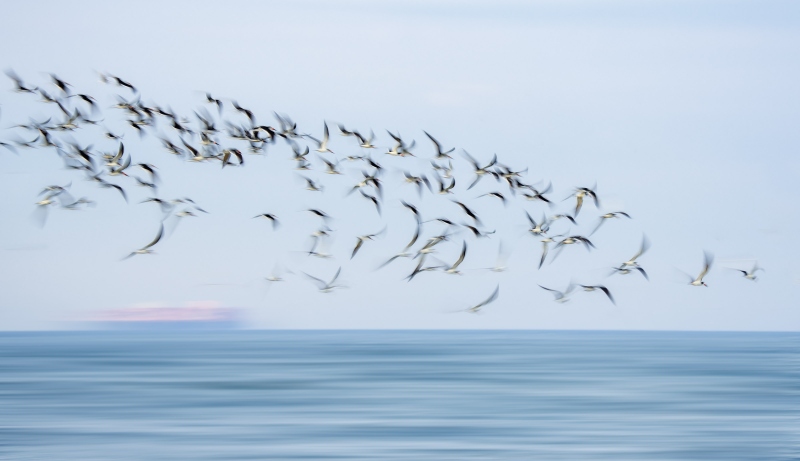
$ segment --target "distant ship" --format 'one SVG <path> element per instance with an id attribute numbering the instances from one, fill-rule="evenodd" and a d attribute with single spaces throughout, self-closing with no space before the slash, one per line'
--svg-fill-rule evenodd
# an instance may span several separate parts
<path id="1" fill-rule="evenodd" d="M 227 330 L 242 328 L 242 311 L 237 308 L 208 305 L 194 305 L 183 307 L 130 307 L 100 311 L 88 320 L 89 326 L 93 328 L 116 330 Z"/>

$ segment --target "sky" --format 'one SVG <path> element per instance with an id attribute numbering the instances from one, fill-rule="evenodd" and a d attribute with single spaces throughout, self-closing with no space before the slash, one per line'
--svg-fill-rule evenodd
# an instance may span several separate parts
<path id="1" fill-rule="evenodd" d="M 136 306 L 218 305 L 241 308 L 251 328 L 303 329 L 416 328 L 431 329 L 800 330 L 796 187 L 800 171 L 798 151 L 800 7 L 795 2 L 575 1 L 524 2 L 262 2 L 145 2 L 121 9 L 104 2 L 57 3 L 41 2 L 9 4 L 0 36 L 4 70 L 12 69 L 28 84 L 59 96 L 50 72 L 97 100 L 97 125 L 52 134 L 56 139 L 88 146 L 102 172 L 101 152 L 117 152 L 119 141 L 103 137 L 105 128 L 120 134 L 131 162 L 154 164 L 162 181 L 156 193 L 136 185 L 132 177 L 149 178 L 143 170 L 130 168 L 130 177 L 103 177 L 127 190 L 128 200 L 69 169 L 52 147 L 0 149 L 0 190 L 2 194 L 0 330 L 63 328 L 107 310 Z M 310 147 L 311 172 L 296 171 L 290 146 L 281 138 L 259 155 L 247 153 L 247 144 L 217 133 L 220 146 L 245 151 L 244 165 L 221 167 L 221 161 L 191 162 L 166 152 L 158 136 L 180 143 L 178 135 L 162 117 L 140 137 L 127 123 L 116 97 L 136 98 L 127 88 L 100 82 L 99 74 L 113 74 L 136 86 L 143 105 L 170 108 L 197 129 L 196 111 L 244 125 L 248 119 L 232 108 L 232 100 L 253 111 L 258 123 L 279 127 L 273 112 L 290 116 L 301 132 L 321 139 L 324 122 L 331 128 L 330 153 L 317 154 L 313 140 L 299 137 L 297 145 Z M 425 264 L 453 264 L 465 241 L 469 248 L 458 276 L 431 270 L 405 281 L 419 260 L 400 259 L 377 269 L 409 242 L 417 224 L 400 200 L 417 205 L 425 221 L 445 216 L 459 224 Z M 577 187 L 595 188 L 601 207 L 586 201 L 573 226 L 563 219 L 552 222 L 550 236 L 590 235 L 603 212 L 624 211 L 632 217 L 607 220 L 590 238 L 596 249 L 569 244 L 538 268 L 542 238 L 529 234 L 526 211 L 535 219 L 574 212 Z M 15 125 L 62 118 L 58 108 L 35 95 L 13 92 L 13 81 L 0 76 L 0 141 L 11 144 L 36 137 Z M 469 190 L 474 174 L 462 151 L 486 163 L 494 156 L 540 190 L 552 182 L 552 207 L 511 195 L 507 185 L 488 177 Z M 435 178 L 430 162 L 436 152 L 423 129 L 453 151 L 454 194 L 422 193 L 404 181 L 403 170 Z M 167 200 L 188 196 L 209 213 L 178 219 L 179 205 L 163 223 L 166 230 L 154 253 L 122 259 L 154 239 L 163 221 L 158 206 L 141 201 L 154 196 Z M 384 166 L 382 215 L 357 193 L 346 195 L 370 167 L 344 157 L 368 154 Z M 69 194 L 95 203 L 78 211 L 49 206 L 45 222 L 36 204 L 47 185 L 69 185 Z M 565 304 L 538 286 L 564 290 L 571 283 L 606 286 L 616 299 L 614 305 L 601 293 L 576 290 Z M 638 260 L 649 276 L 613 274 L 613 268 L 638 252 L 644 235 L 652 245 Z M 321 222 L 308 208 L 326 211 L 330 233 L 314 251 L 330 252 L 331 259 L 307 255 Z M 475 238 L 462 224 L 473 223 L 451 200 L 461 200 L 479 214 L 488 238 Z M 414 157 L 397 158 L 384 154 L 393 144 L 387 129 L 414 144 Z M 335 128 L 340 123 L 365 135 L 374 130 L 376 149 L 365 149 Z M 715 256 L 704 288 L 687 285 L 702 270 L 704 250 Z M 308 275 L 328 281 L 341 266 L 341 288 L 322 294 Z M 447 226 L 425 222 L 414 252 Z M 385 230 L 350 259 L 356 237 Z M 463 311 L 485 300 L 499 286 L 499 297 L 475 314 Z M 507 257 L 507 271 L 492 273 L 501 245 Z M 322 158 L 338 163 L 343 175 L 325 175 Z M 322 192 L 307 191 L 301 173 L 325 185 Z M 758 280 L 746 280 L 736 269 L 749 270 L 758 262 Z M 280 227 L 252 217 L 262 213 L 278 215 Z M 206 92 L 223 101 L 222 115 L 206 101 Z M 284 282 L 265 281 L 277 268 Z M 501 192 L 509 201 L 503 204 L 488 192 Z M 185 136 L 186 142 L 199 147 L 199 136 Z M 69 108 L 88 106 L 68 97 Z"/>

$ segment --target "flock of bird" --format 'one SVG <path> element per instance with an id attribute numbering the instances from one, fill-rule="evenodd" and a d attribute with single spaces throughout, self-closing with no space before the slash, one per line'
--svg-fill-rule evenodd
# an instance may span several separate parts
<path id="1" fill-rule="evenodd" d="M 261 122 L 255 111 L 240 105 L 237 101 L 217 98 L 206 92 L 204 101 L 188 118 L 158 104 L 145 104 L 136 86 L 113 74 L 99 74 L 102 82 L 116 89 L 116 102 L 111 108 L 124 128 L 113 132 L 97 98 L 80 91 L 53 73 L 39 87 L 29 84 L 10 69 L 6 71 L 15 92 L 29 95 L 32 100 L 51 107 L 51 115 L 13 125 L 14 134 L 0 143 L 8 152 L 22 156 L 30 149 L 45 149 L 59 158 L 72 177 L 61 185 L 43 185 L 34 210 L 41 226 L 51 209 L 80 210 L 95 205 L 95 200 L 85 197 L 76 198 L 71 194 L 72 180 L 85 179 L 100 188 L 116 191 L 122 201 L 129 202 L 131 185 L 145 188 L 147 196 L 137 203 L 158 205 L 162 215 L 154 238 L 141 238 L 146 244 L 119 257 L 124 260 L 153 253 L 156 246 L 165 246 L 165 224 L 210 213 L 189 197 L 170 199 L 158 197 L 162 178 L 157 164 L 135 160 L 132 146 L 150 136 L 159 139 L 164 157 L 171 156 L 191 164 L 210 164 L 222 169 L 250 167 L 249 156 L 275 155 L 273 146 L 285 145 L 309 196 L 341 193 L 346 201 L 364 199 L 375 212 L 358 223 L 367 227 L 378 221 L 374 232 L 352 236 L 354 244 L 347 254 L 329 254 L 326 248 L 335 231 L 331 226 L 332 214 L 320 207 L 306 209 L 319 225 L 308 231 L 310 247 L 300 249 L 307 257 L 349 261 L 359 256 L 394 223 L 383 222 L 387 201 L 408 211 L 405 219 L 414 230 L 407 244 L 398 253 L 389 255 L 375 270 L 405 260 L 408 268 L 405 280 L 410 283 L 425 272 L 458 275 L 473 243 L 493 237 L 496 231 L 476 210 L 475 203 L 503 208 L 514 202 L 523 211 L 509 218 L 525 226 L 528 237 L 538 240 L 542 253 L 533 264 L 539 271 L 571 247 L 595 248 L 594 236 L 606 222 L 633 219 L 627 211 L 601 211 L 601 199 L 596 187 L 579 186 L 557 198 L 552 186 L 526 180 L 527 168 L 512 168 L 495 155 L 486 161 L 477 159 L 467 151 L 443 143 L 424 130 L 424 146 L 387 129 L 389 145 L 381 145 L 372 129 L 367 132 L 323 121 L 317 134 L 302 132 L 290 117 L 272 112 L 269 125 Z M 639 274 L 643 284 L 650 280 L 642 261 L 651 245 L 643 235 L 638 251 L 626 260 L 607 267 L 609 276 Z M 611 290 L 604 284 L 578 284 L 570 281 L 564 290 L 538 285 L 553 294 L 556 302 L 566 302 L 575 290 L 602 293 L 610 304 L 616 302 Z M 339 282 L 342 264 L 328 281 L 302 271 L 303 277 L 325 294 L 345 286 Z M 713 256 L 707 252 L 696 276 L 687 275 L 687 285 L 707 287 L 704 279 L 712 268 Z M 268 220 L 272 232 L 280 232 L 287 220 L 269 209 L 251 218 Z M 73 135 L 80 129 L 83 136 L 95 136 L 112 149 L 105 151 L 77 142 Z M 585 203 L 593 204 L 592 231 L 584 234 L 571 230 L 586 218 Z M 418 203 L 440 200 L 443 215 L 423 217 Z M 333 191 L 313 175 L 347 178 L 347 188 Z M 486 299 L 460 311 L 476 313 L 499 297 L 499 283 Z M 445 262 L 437 256 L 444 247 L 461 248 L 456 259 Z M 469 178 L 456 177 L 453 162 L 471 166 Z M 756 264 L 750 270 L 738 269 L 746 280 L 755 280 L 762 269 Z M 415 191 L 401 198 L 388 198 L 390 190 L 404 187 Z M 542 217 L 536 220 L 525 207 L 542 209 Z M 283 281 L 282 274 L 275 273 L 265 278 L 269 283 Z M 490 271 L 506 271 L 501 259 Z M 344 139 L 332 140 L 331 127 Z M 420 160 L 426 160 L 424 169 L 419 168 Z M 503 257 L 503 238 L 498 236 Z"/>

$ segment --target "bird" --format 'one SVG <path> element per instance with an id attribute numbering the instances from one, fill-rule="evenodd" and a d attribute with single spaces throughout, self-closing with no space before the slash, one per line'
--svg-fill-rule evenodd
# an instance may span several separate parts
<path id="1" fill-rule="evenodd" d="M 563 239 L 557 243 L 556 248 L 562 247 L 563 245 L 567 245 L 579 243 L 583 243 L 588 250 L 595 247 L 593 243 L 587 238 L 582 236 L 576 235 L 572 235 L 574 236 L 569 236 Z"/>
<path id="2" fill-rule="evenodd" d="M 595 286 L 587 285 L 579 285 L 587 292 L 591 292 L 597 290 L 599 290 L 606 294 L 606 295 L 612 303 L 612 304 L 616 304 L 614 299 L 607 287 L 606 287 L 602 285 L 593 285 Z"/>
<path id="3" fill-rule="evenodd" d="M 150 254 L 154 253 L 150 248 L 159 242 L 163 235 L 164 229 L 163 223 L 159 229 L 159 231 L 154 239 L 149 243 L 143 247 L 130 253 L 130 254 L 123 259 L 127 259 L 135 255 Z"/>
<path id="4" fill-rule="evenodd" d="M 421 198 L 422 195 L 422 186 L 424 185 L 431 191 L 432 191 L 430 183 L 428 179 L 424 175 L 416 176 L 407 171 L 402 171 L 405 178 L 405 182 L 409 184 L 415 184 L 418 189 L 418 193 Z"/>
<path id="5" fill-rule="evenodd" d="M 207 211 L 197 205 L 195 201 L 187 197 L 175 199 L 170 200 L 170 203 L 175 204 L 182 204 L 193 207 L 194 209 L 203 213 L 208 213 Z"/>
<path id="6" fill-rule="evenodd" d="M 71 86 L 70 84 L 64 81 L 51 72 L 50 75 L 54 85 L 60 89 L 65 95 L 69 95 L 70 93 L 69 87 Z"/>
<path id="7" fill-rule="evenodd" d="M 488 170 L 497 163 L 497 158 L 496 153 L 493 158 L 488 165 L 481 167 L 475 159 L 465 150 L 462 151 L 464 155 L 470 163 L 472 163 L 476 177 L 467 189 L 468 190 L 475 186 L 485 174 L 495 174 Z"/>
<path id="8" fill-rule="evenodd" d="M 626 213 L 621 211 L 613 212 L 606 213 L 600 216 L 597 226 L 594 229 L 589 235 L 590 236 L 594 234 L 606 220 L 613 218 L 619 218 L 619 216 L 624 216 L 629 219 L 631 219 L 630 215 Z"/>
<path id="9" fill-rule="evenodd" d="M 107 188 L 112 188 L 117 190 L 121 195 L 127 204 L 128 200 L 126 191 L 120 186 L 116 184 L 110 183 L 102 179 L 103 178 L 98 178 L 97 182 L 100 187 Z"/>
<path id="10" fill-rule="evenodd" d="M 573 216 L 566 214 L 558 214 L 551 216 L 548 221 L 551 223 L 555 221 L 560 219 L 565 218 L 570 221 L 573 225 L 577 225 L 577 223 Z"/>
<path id="11" fill-rule="evenodd" d="M 689 285 L 694 286 L 702 286 L 707 287 L 708 285 L 702 280 L 709 271 L 713 262 L 713 256 L 708 252 L 704 251 L 704 260 L 703 269 L 697 277 L 693 279 L 689 276 L 690 280 Z"/>
<path id="12" fill-rule="evenodd" d="M 477 228 L 477 227 L 466 224 L 461 224 L 472 232 L 474 236 L 479 238 L 488 237 L 493 234 L 496 233 L 496 230 L 488 231 L 482 231 Z"/>
<path id="13" fill-rule="evenodd" d="M 282 268 L 280 264 L 276 263 L 274 267 L 269 276 L 265 277 L 266 282 L 280 282 L 286 280 L 280 275 L 284 272 L 291 274 L 294 274 L 290 269 Z"/>
<path id="14" fill-rule="evenodd" d="M 452 189 L 456 186 L 456 180 L 453 176 L 449 185 L 445 185 L 443 179 L 436 175 L 436 179 L 439 184 L 438 194 L 444 195 L 453 193 Z"/>
<path id="15" fill-rule="evenodd" d="M 318 192 L 322 192 L 324 189 L 324 187 L 311 179 L 304 176 L 300 176 L 306 181 L 306 189 L 310 191 Z"/>
<path id="16" fill-rule="evenodd" d="M 639 251 L 632 257 L 627 261 L 621 263 L 621 267 L 638 267 L 639 265 L 636 260 L 646 252 L 649 248 L 650 244 L 646 236 L 643 236 Z"/>
<path id="17" fill-rule="evenodd" d="M 344 288 L 344 285 L 334 285 L 339 276 L 341 272 L 341 268 L 340 266 L 333 278 L 328 283 L 316 277 L 310 275 L 304 272 L 302 273 L 313 281 L 317 286 L 320 292 L 324 293 L 328 293 L 332 291 L 337 288 Z"/>
<path id="18" fill-rule="evenodd" d="M 404 207 L 408 208 L 414 215 L 416 219 L 418 224 L 421 222 L 421 218 L 420 214 L 418 210 L 415 206 L 408 203 L 403 200 L 401 200 L 401 204 L 402 203 Z"/>
<path id="19" fill-rule="evenodd" d="M 259 218 L 264 218 L 270 220 L 272 224 L 273 230 L 277 230 L 280 225 L 280 224 L 277 218 L 274 214 L 268 213 L 263 213 L 253 217 L 252 219 Z"/>
<path id="20" fill-rule="evenodd" d="M 563 303 L 569 301 L 569 297 L 570 293 L 574 290 L 575 286 L 573 283 L 570 283 L 566 289 L 562 292 L 554 289 L 549 288 L 539 285 L 542 289 L 549 291 L 554 295 L 555 301 L 559 303 Z"/>
<path id="21" fill-rule="evenodd" d="M 214 98 L 210 93 L 206 93 L 206 100 L 208 103 L 215 104 L 217 107 L 220 114 L 222 113 L 223 106 L 223 102 L 219 99 Z"/>
<path id="22" fill-rule="evenodd" d="M 453 202 L 459 206 L 465 214 L 466 214 L 475 221 L 476 224 L 481 224 L 481 222 L 478 216 L 469 208 L 464 204 L 462 202 L 453 200 Z"/>
<path id="23" fill-rule="evenodd" d="M 359 189 L 360 194 L 366 199 L 370 200 L 374 205 L 379 216 L 381 216 L 381 208 L 380 203 L 377 197 L 367 194 Z"/>
<path id="24" fill-rule="evenodd" d="M 764 269 L 760 267 L 759 267 L 757 263 L 755 263 L 753 267 L 750 271 L 747 271 L 739 269 L 734 269 L 740 272 L 741 272 L 744 278 L 754 281 L 757 280 L 756 272 L 760 270 L 764 271 Z"/>
<path id="25" fill-rule="evenodd" d="M 444 241 L 444 238 L 430 238 L 427 242 L 422 248 L 418 250 L 416 254 L 413 258 L 414 259 L 421 257 L 423 258 L 429 254 L 433 253 L 436 251 L 434 247 L 441 242 Z"/>
<path id="26" fill-rule="evenodd" d="M 92 206 L 92 207 L 96 205 L 96 203 L 84 197 L 77 199 L 71 203 L 62 205 L 62 208 L 66 210 L 79 210 L 81 205 Z"/>
<path id="27" fill-rule="evenodd" d="M 498 247 L 498 254 L 495 265 L 489 268 L 483 268 L 496 273 L 504 272 L 508 269 L 506 265 L 509 254 L 507 251 L 504 251 L 503 241 L 501 240 Z"/>
<path id="28" fill-rule="evenodd" d="M 467 249 L 467 244 L 465 240 L 462 246 L 462 250 L 458 258 L 454 264 L 444 270 L 444 272 L 448 274 L 452 274 L 461 275 L 461 272 L 457 268 L 463 261 L 465 257 Z"/>
<path id="29" fill-rule="evenodd" d="M 480 313 L 481 308 L 491 303 L 496 300 L 499 294 L 499 283 L 495 289 L 489 297 L 485 300 L 469 308 L 465 309 L 466 312 L 473 313 Z"/>
<path id="30" fill-rule="evenodd" d="M 563 236 L 561 235 L 551 237 L 547 237 L 541 240 L 542 245 L 542 253 L 538 267 L 540 270 L 545 260 L 549 250 L 549 244 L 555 242 L 554 238 Z"/>
<path id="31" fill-rule="evenodd" d="M 252 111 L 248 109 L 246 109 L 242 107 L 234 100 L 232 104 L 236 110 L 244 114 L 250 121 L 253 128 L 256 124 L 255 117 Z"/>
<path id="32" fill-rule="evenodd" d="M 423 133 L 432 141 L 436 148 L 436 154 L 435 159 L 452 158 L 448 154 L 452 153 L 455 149 L 454 147 L 447 151 L 443 151 L 439 142 L 432 136 L 428 132 L 423 130 Z"/>
<path id="33" fill-rule="evenodd" d="M 443 179 L 448 179 L 452 178 L 452 174 L 453 168 L 451 160 L 448 160 L 448 166 L 439 165 L 433 160 L 430 161 L 433 170 L 438 174 L 441 173 Z"/>
<path id="34" fill-rule="evenodd" d="M 542 221 L 538 223 L 533 219 L 527 211 L 525 213 L 531 227 L 528 230 L 531 234 L 536 235 L 542 235 L 546 234 L 549 228 L 548 224 L 543 216 Z"/>
<path id="35" fill-rule="evenodd" d="M 328 214 L 320 210 L 316 209 L 310 209 L 306 210 L 317 216 L 323 219 L 323 221 L 326 221 L 331 218 Z"/>
<path id="36" fill-rule="evenodd" d="M 630 273 L 634 270 L 638 271 L 645 279 L 649 281 L 649 277 L 645 270 L 641 267 L 637 265 L 635 266 L 624 266 L 619 267 L 614 267 L 612 273 L 618 273 L 622 275 L 626 275 Z"/>
<path id="37" fill-rule="evenodd" d="M 353 132 L 346 129 L 344 125 L 340 123 L 339 125 L 338 123 L 338 127 L 342 136 L 354 136 L 354 134 Z"/>
<path id="38" fill-rule="evenodd" d="M 375 233 L 361 236 L 357 236 L 357 242 L 353 250 L 351 256 L 350 260 L 355 256 L 358 251 L 367 240 L 371 240 L 375 237 L 383 233 L 386 229 L 385 226 L 382 230 Z"/>
<path id="39" fill-rule="evenodd" d="M 502 193 L 498 192 L 494 191 L 496 192 L 491 192 L 478 196 L 478 198 L 486 196 L 489 196 L 494 197 L 499 199 L 504 206 L 506 205 L 506 198 Z"/>
<path id="40" fill-rule="evenodd" d="M 337 163 L 335 163 L 331 162 L 324 158 L 320 157 L 320 161 L 321 159 L 326 165 L 326 169 L 325 173 L 328 174 L 337 175 L 341 175 L 342 173 L 338 170 L 336 169 L 338 164 L 338 160 Z"/>
<path id="41" fill-rule="evenodd" d="M 318 144 L 317 152 L 323 153 L 328 152 L 333 154 L 333 151 L 330 150 L 328 146 L 329 138 L 329 129 L 327 124 L 328 123 L 324 122 L 323 137 L 321 141 L 311 136 L 307 136 Z"/>
<path id="42" fill-rule="evenodd" d="M 392 257 L 377 268 L 379 269 L 384 267 L 396 259 L 402 257 L 411 257 L 411 255 L 408 251 L 415 243 L 419 237 L 420 232 L 422 224 L 418 223 L 415 232 L 410 241 L 401 252 Z"/>
<path id="43" fill-rule="evenodd" d="M 539 191 L 531 186 L 524 186 L 528 189 L 533 193 L 523 193 L 523 196 L 528 200 L 539 200 L 544 202 L 548 204 L 548 205 L 552 205 L 551 201 L 544 196 L 544 194 L 549 193 L 552 189 L 552 183 L 549 183 L 547 187 L 543 190 Z M 521 187 L 518 181 L 517 186 Z"/>
<path id="44" fill-rule="evenodd" d="M 109 74 L 108 77 L 113 80 L 119 86 L 125 87 L 129 88 L 132 92 L 137 93 L 138 91 L 133 85 L 126 81 L 125 81 L 118 77 Z"/>
<path id="45" fill-rule="evenodd" d="M 434 266 L 422 267 L 425 260 L 424 254 L 420 259 L 419 263 L 417 265 L 410 275 L 405 278 L 409 283 L 417 274 L 423 272 L 437 270 L 443 266 Z"/>
<path id="46" fill-rule="evenodd" d="M 151 180 L 153 184 L 157 184 L 159 181 L 159 177 L 155 171 L 156 167 L 154 165 L 145 163 L 141 163 L 134 165 L 148 172 L 151 176 Z"/>
<path id="47" fill-rule="evenodd" d="M 115 166 L 111 166 L 108 173 L 109 176 L 116 176 L 120 175 L 127 176 L 127 175 L 124 171 L 130 166 L 131 162 L 131 156 L 129 155 L 123 162 L 123 163 Z"/>
<path id="48" fill-rule="evenodd" d="M 581 208 L 583 203 L 584 197 L 588 196 L 593 198 L 596 206 L 599 207 L 599 201 L 596 194 L 592 189 L 584 187 L 576 188 L 576 189 L 573 195 L 569 196 L 566 200 L 574 196 L 576 199 L 576 205 L 574 214 L 576 218 Z"/>
<path id="49" fill-rule="evenodd" d="M 5 72 L 10 79 L 14 81 L 15 85 L 15 91 L 22 93 L 33 93 L 38 90 L 38 87 L 27 87 L 19 76 L 12 70 L 8 68 Z"/>
<path id="50" fill-rule="evenodd" d="M 355 131 L 353 131 L 353 135 L 357 137 L 358 138 L 360 142 L 359 147 L 366 148 L 375 148 L 377 147 L 371 143 L 374 139 L 374 132 L 371 132 L 370 138 L 368 139 L 364 138 L 359 132 Z"/>

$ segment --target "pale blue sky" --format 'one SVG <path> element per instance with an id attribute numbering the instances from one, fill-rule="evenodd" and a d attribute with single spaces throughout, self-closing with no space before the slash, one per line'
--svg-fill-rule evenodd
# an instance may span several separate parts
<path id="1" fill-rule="evenodd" d="M 291 3 L 145 2 L 124 8 L 102 2 L 9 4 L 0 37 L 3 66 L 55 94 L 47 73 L 53 72 L 99 101 L 107 127 L 125 133 L 125 144 L 134 161 L 156 163 L 164 180 L 160 197 L 192 196 L 210 214 L 182 224 L 149 255 L 118 260 L 151 240 L 160 219 L 154 207 L 137 203 L 149 194 L 129 185 L 130 205 L 68 171 L 49 149 L 21 150 L 19 157 L 0 149 L 2 213 L 0 329 L 49 328 L 98 310 L 142 304 L 175 306 L 203 300 L 245 308 L 254 326 L 272 328 L 498 328 L 788 330 L 800 329 L 796 183 L 800 170 L 798 157 L 800 8 L 793 2 L 551 2 L 500 3 L 426 2 L 295 2 Z M 524 209 L 538 219 L 546 207 L 518 200 L 504 209 L 480 193 L 506 188 L 486 179 L 472 191 L 464 190 L 473 177 L 468 163 L 456 156 L 457 196 L 475 208 L 497 235 L 477 241 L 463 232 L 441 249 L 441 258 L 452 263 L 465 238 L 470 246 L 461 277 L 426 272 L 409 284 L 402 280 L 414 266 L 400 260 L 379 272 L 374 269 L 406 244 L 415 226 L 399 199 L 421 202 L 399 172 L 386 174 L 387 196 L 382 221 L 361 197 L 341 198 L 360 177 L 361 164 L 343 163 L 347 177 L 330 177 L 317 170 L 308 174 L 328 185 L 322 196 L 305 191 L 283 142 L 269 148 L 267 158 L 248 156 L 245 169 L 189 164 L 168 155 L 152 135 L 140 141 L 112 106 L 117 88 L 100 84 L 94 71 L 111 72 L 137 85 L 145 103 L 169 106 L 185 117 L 203 105 L 205 91 L 252 109 L 261 123 L 276 124 L 271 111 L 289 114 L 303 131 L 320 137 L 324 120 L 333 128 L 331 146 L 338 156 L 363 153 L 350 139 L 336 135 L 335 122 L 378 135 L 375 156 L 386 166 L 426 173 L 433 149 L 421 130 L 429 131 L 445 145 L 487 161 L 494 154 L 513 168 L 529 167 L 526 182 L 553 181 L 555 202 L 567 197 L 575 187 L 596 184 L 603 211 L 625 210 L 635 219 L 608 222 L 592 238 L 598 249 L 568 248 L 554 263 L 537 270 L 540 242 L 525 233 Z M 7 127 L 56 113 L 33 96 L 13 93 L 10 80 L 0 83 L 0 140 L 7 141 L 19 132 Z M 42 230 L 30 220 L 41 187 L 73 181 L 72 194 L 97 200 L 97 207 L 79 212 L 53 209 Z M 317 206 L 335 217 L 334 259 L 322 261 L 302 254 L 318 221 L 302 210 Z M 268 288 L 262 280 L 277 263 L 327 279 L 340 267 L 349 289 L 321 295 L 300 273 Z M 577 293 L 569 303 L 559 305 L 536 284 L 562 289 L 571 280 L 605 284 L 615 293 L 617 307 L 593 293 Z M 606 277 L 610 267 L 634 255 L 644 232 L 653 246 L 640 260 L 651 276 L 649 284 L 636 275 Z M 386 128 L 416 141 L 418 159 L 392 159 L 382 153 L 391 145 Z M 706 288 L 687 287 L 678 271 L 699 272 L 704 249 L 717 257 Z M 462 218 L 446 197 L 434 196 L 419 204 L 425 218 Z M 87 128 L 72 135 L 99 150 L 114 150 L 116 143 Z M 478 270 L 493 265 L 500 240 L 511 250 L 508 272 L 499 274 Z M 500 297 L 480 315 L 449 314 L 483 300 L 500 283 Z M 355 236 L 379 230 L 388 224 L 388 232 L 349 260 Z M 590 233 L 599 211 L 587 203 L 571 233 Z M 766 269 L 753 284 L 725 267 L 749 268 L 755 259 Z M 277 234 L 251 216 L 271 210 L 285 224 Z M 573 202 L 565 201 L 547 213 L 568 212 Z M 423 238 L 439 232 L 440 226 L 425 226 Z M 555 234 L 569 228 L 557 222 Z"/>

